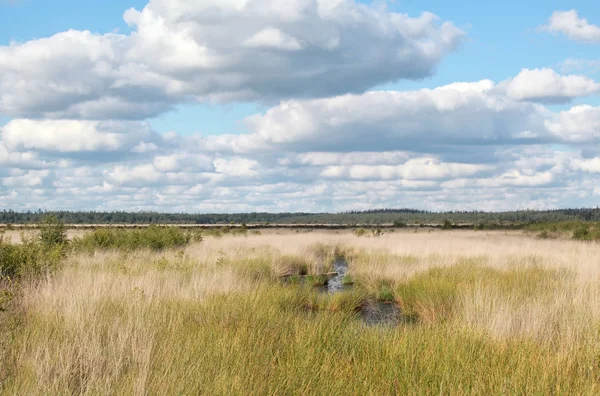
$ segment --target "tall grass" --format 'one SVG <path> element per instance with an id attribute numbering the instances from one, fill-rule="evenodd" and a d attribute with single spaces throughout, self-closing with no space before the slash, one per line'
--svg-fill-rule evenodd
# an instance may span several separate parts
<path id="1" fill-rule="evenodd" d="M 593 260 L 600 251 L 596 245 L 569 241 L 550 241 L 529 239 L 517 234 L 442 231 L 429 234 L 401 232 L 368 239 L 349 234 L 322 233 L 209 238 L 202 243 L 159 251 L 146 249 L 82 252 L 68 257 L 53 275 L 24 281 L 17 309 L 9 313 L 14 325 L 0 325 L 0 394 L 461 394 L 465 393 L 540 394 L 598 394 L 600 370 L 597 331 L 600 325 L 599 270 Z M 353 290 L 334 295 L 323 294 L 307 286 L 284 285 L 278 277 L 291 266 L 293 270 L 322 271 L 337 254 L 347 257 L 356 285 Z M 367 327 L 358 314 L 363 303 L 372 298 L 390 299 L 419 320 L 415 323 L 389 327 Z"/>

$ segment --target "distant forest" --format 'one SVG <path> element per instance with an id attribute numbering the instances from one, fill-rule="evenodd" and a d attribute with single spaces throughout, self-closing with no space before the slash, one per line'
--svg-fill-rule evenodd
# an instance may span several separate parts
<path id="1" fill-rule="evenodd" d="M 206 214 L 139 212 L 54 211 L 18 212 L 10 210 L 0 211 L 0 224 L 32 224 L 41 222 L 44 217 L 52 215 L 67 224 L 221 224 L 318 224 L 365 225 L 394 224 L 398 225 L 441 224 L 445 223 L 478 225 L 491 224 L 529 224 L 555 222 L 580 221 L 591 222 L 600 221 L 600 209 L 563 209 L 540 211 L 530 210 L 506 212 L 458 211 L 448 212 L 434 212 L 406 209 L 388 209 L 334 213 L 250 213 L 228 214 Z"/>

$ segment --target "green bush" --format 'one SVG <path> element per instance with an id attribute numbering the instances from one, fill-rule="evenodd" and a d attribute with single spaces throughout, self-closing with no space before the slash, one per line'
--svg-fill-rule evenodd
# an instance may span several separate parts
<path id="1" fill-rule="evenodd" d="M 359 237 L 364 236 L 364 235 L 366 232 L 367 231 L 363 228 L 359 228 L 354 231 L 355 235 Z"/>
<path id="2" fill-rule="evenodd" d="M 107 229 L 109 228 L 98 229 L 88 234 L 73 240 L 72 245 L 73 249 L 77 251 L 118 250 L 130 251 L 138 249 L 163 250 L 169 248 L 176 248 L 185 246 L 193 239 L 197 241 L 201 240 L 201 236 L 185 232 L 178 228 L 172 227 L 161 227 L 153 225 L 147 228 L 130 230 L 124 229 Z"/>
<path id="3" fill-rule="evenodd" d="M 43 219 L 40 230 L 39 235 L 39 239 L 42 246 L 47 249 L 52 249 L 58 246 L 64 246 L 68 243 L 67 234 L 66 228 L 63 222 L 58 220 L 55 216 L 48 216 Z"/>
<path id="4" fill-rule="evenodd" d="M 22 244 L 12 244 L 0 238 L 0 278 L 7 278 L 12 279 L 27 276 L 35 276 L 52 270 L 59 265 L 64 254 L 63 246 L 59 245 L 49 246 L 45 246 L 40 242 L 40 238 L 35 236 L 29 236 L 22 234 Z"/>
<path id="5" fill-rule="evenodd" d="M 592 229 L 586 225 L 581 225 L 573 231 L 573 240 L 586 241 L 590 241 L 598 239 L 600 237 L 598 229 Z"/>
<path id="6" fill-rule="evenodd" d="M 53 216 L 49 216 L 44 219 L 39 232 L 33 235 L 21 234 L 21 244 L 14 244 L 0 238 L 0 278 L 7 279 L 19 278 L 25 276 L 36 276 L 52 270 L 58 266 L 65 255 L 68 242 L 66 229 L 63 223 Z"/>

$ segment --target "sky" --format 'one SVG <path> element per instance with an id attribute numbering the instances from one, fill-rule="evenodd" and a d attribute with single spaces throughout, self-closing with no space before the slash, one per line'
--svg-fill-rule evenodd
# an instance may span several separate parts
<path id="1" fill-rule="evenodd" d="M 409 207 L 436 211 L 544 209 L 597 206 L 600 201 L 600 6 L 597 1 L 509 1 L 501 2 L 422 0 L 373 1 L 343 0 L 152 0 L 146 1 L 0 0 L 0 209 L 27 210 L 153 210 L 169 212 L 317 212 Z"/>

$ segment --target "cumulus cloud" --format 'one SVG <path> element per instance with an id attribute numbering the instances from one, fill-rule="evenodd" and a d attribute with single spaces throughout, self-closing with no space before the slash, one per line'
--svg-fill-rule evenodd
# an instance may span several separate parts
<path id="1" fill-rule="evenodd" d="M 396 159 L 409 152 L 450 154 L 455 150 L 468 158 L 481 154 L 481 150 L 465 154 L 465 148 L 476 146 L 485 147 L 501 145 L 528 145 L 544 143 L 600 143 L 600 107 L 580 105 L 556 113 L 536 101 L 550 102 L 585 94 L 598 89 L 598 84 L 590 84 L 585 78 L 578 76 L 560 76 L 554 72 L 543 70 L 526 70 L 514 79 L 496 85 L 488 80 L 470 83 L 455 83 L 433 89 L 423 89 L 416 91 L 373 91 L 358 95 L 345 95 L 323 99 L 286 101 L 262 113 L 246 118 L 245 123 L 249 133 L 241 135 L 220 136 L 205 138 L 201 144 L 208 150 L 241 154 L 247 154 L 277 150 L 299 153 L 288 162 L 307 165 L 325 164 L 337 161 L 351 163 L 353 154 L 343 154 L 354 151 L 384 153 Z M 528 83 L 542 80 L 549 75 L 549 84 Z M 380 157 L 378 161 L 385 166 L 385 157 Z M 364 153 L 365 159 L 373 156 Z"/>
<path id="2" fill-rule="evenodd" d="M 568 37 L 569 39 L 586 43 L 600 43 L 600 26 L 589 23 L 587 19 L 581 18 L 576 10 L 574 9 L 567 11 L 555 11 L 550 17 L 547 25 L 540 26 L 538 30 L 545 31 L 556 34 L 561 33 Z"/>
<path id="3" fill-rule="evenodd" d="M 571 164 L 573 169 L 593 173 L 600 173 L 600 158 L 598 157 L 588 159 L 574 159 Z"/>
<path id="4" fill-rule="evenodd" d="M 11 187 L 26 187 L 30 188 L 39 186 L 43 184 L 45 180 L 50 174 L 50 170 L 30 170 L 23 174 L 12 175 L 4 178 L 2 182 L 4 186 Z"/>
<path id="5" fill-rule="evenodd" d="M 131 34 L 101 34 L 71 30 L 46 38 L 0 47 L 0 113 L 22 118 L 87 119 L 144 119 L 168 110 L 180 103 L 209 100 L 223 102 L 246 100 L 266 102 L 295 97 L 324 97 L 349 92 L 362 92 L 378 84 L 404 79 L 418 79 L 430 76 L 443 58 L 460 44 L 465 34 L 451 23 L 442 21 L 430 12 L 417 17 L 392 12 L 384 8 L 351 0 L 297 0 L 282 2 L 274 0 L 223 1 L 151 0 L 142 11 L 131 9 L 125 12 L 124 19 L 134 29 Z"/>
<path id="6" fill-rule="evenodd" d="M 423 181 L 444 179 L 454 177 L 471 176 L 490 168 L 485 165 L 450 163 L 443 163 L 438 158 L 430 157 L 412 159 L 400 165 L 364 165 L 342 166 L 331 166 L 327 167 L 322 171 L 321 176 L 328 178 L 336 178 L 366 180 L 392 180 L 396 179 L 413 180 L 421 180 Z"/>
<path id="7" fill-rule="evenodd" d="M 593 205 L 600 176 L 600 107 L 581 105 L 555 110 L 540 103 L 541 91 L 509 90 L 515 79 L 496 84 L 489 80 L 455 83 L 433 89 L 400 92 L 384 91 L 342 95 L 329 98 L 288 100 L 246 120 L 247 133 L 229 136 L 157 135 L 149 124 L 131 121 L 64 120 L 39 120 L 17 119 L 6 124 L 0 136 L 0 198 L 6 208 L 26 209 L 49 208 L 63 209 L 205 211 L 332 211 L 404 206 L 435 210 L 454 209 L 481 209 L 550 208 L 576 202 L 580 205 Z M 550 72 L 557 89 L 542 87 L 543 96 L 554 97 L 580 90 L 579 85 Z M 111 161 L 87 161 L 92 156 L 110 155 Z"/>
<path id="8" fill-rule="evenodd" d="M 48 120 L 15 119 L 6 124 L 1 130 L 1 142 L 7 148 L 14 151 L 31 150 L 66 153 L 79 152 L 108 152 L 129 151 L 140 152 L 153 151 L 162 140 L 161 136 L 152 130 L 148 124 L 136 122 L 114 121 Z"/>
<path id="9" fill-rule="evenodd" d="M 506 90 L 508 96 L 517 100 L 525 100 L 552 103 L 565 103 L 577 97 L 600 93 L 600 84 L 585 76 L 573 75 L 561 76 L 553 70 L 548 68 L 541 69 L 524 69 L 515 77 L 501 84 Z"/>
<path id="10" fill-rule="evenodd" d="M 575 142 L 590 143 L 597 143 L 600 138 L 600 107 L 596 107 L 587 105 L 580 105 L 553 115 L 551 119 L 545 121 L 545 125 L 549 131 L 561 139 Z"/>

